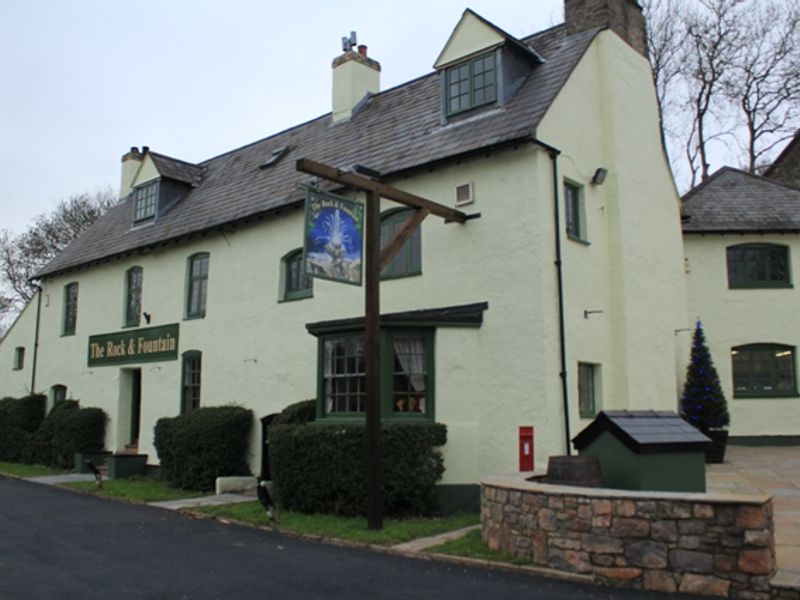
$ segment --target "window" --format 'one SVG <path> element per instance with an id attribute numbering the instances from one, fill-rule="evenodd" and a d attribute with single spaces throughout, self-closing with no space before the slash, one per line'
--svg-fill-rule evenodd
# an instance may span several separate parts
<path id="1" fill-rule="evenodd" d="M 773 344 L 752 344 L 733 348 L 731 352 L 733 377 L 733 389 L 734 397 L 778 397 L 797 396 L 795 372 L 795 352 L 793 347 Z"/>
<path id="2" fill-rule="evenodd" d="M 578 385 L 579 413 L 582 418 L 594 417 L 597 413 L 599 403 L 598 400 L 599 365 L 587 363 L 578 363 Z"/>
<path id="3" fill-rule="evenodd" d="M 13 369 L 16 370 L 20 370 L 24 368 L 25 347 L 16 347 L 14 352 Z"/>
<path id="4" fill-rule="evenodd" d="M 566 230 L 568 237 L 576 240 L 583 241 L 587 240 L 582 191 L 580 187 L 565 181 L 564 186 L 565 212 Z"/>
<path id="5" fill-rule="evenodd" d="M 292 300 L 311 297 L 313 293 L 313 278 L 307 275 L 304 268 L 302 249 L 296 249 L 285 256 L 282 260 L 282 265 L 283 287 L 282 300 Z"/>
<path id="6" fill-rule="evenodd" d="M 53 406 L 65 401 L 67 397 L 67 389 L 65 385 L 58 384 L 51 387 L 51 395 Z"/>
<path id="7" fill-rule="evenodd" d="M 433 336 L 431 331 L 390 330 L 381 332 L 381 411 L 384 418 L 407 418 L 432 417 L 433 373 Z M 364 416 L 366 396 L 363 335 L 359 333 L 343 335 L 321 339 L 321 393 L 322 414 L 329 416 Z"/>
<path id="8" fill-rule="evenodd" d="M 140 322 L 143 278 L 143 271 L 141 267 L 133 267 L 126 272 L 125 293 L 126 300 L 125 303 L 125 326 L 138 326 Z"/>
<path id="9" fill-rule="evenodd" d="M 182 377 L 182 389 L 181 414 L 187 414 L 197 410 L 200 406 L 201 392 L 201 352 L 197 351 L 188 351 L 183 354 Z"/>
<path id="10" fill-rule="evenodd" d="M 496 101 L 497 97 L 497 79 L 494 53 L 490 53 L 453 67 L 446 71 L 446 111 L 448 115 L 454 114 Z"/>
<path id="11" fill-rule="evenodd" d="M 134 195 L 134 223 L 150 219 L 155 217 L 160 181 L 155 181 L 136 188 L 133 193 Z"/>
<path id="12" fill-rule="evenodd" d="M 201 318 L 205 316 L 207 295 L 207 287 L 209 263 L 209 253 L 200 253 L 189 257 L 186 314 L 187 318 Z"/>
<path id="13" fill-rule="evenodd" d="M 78 283 L 74 282 L 64 286 L 64 304 L 62 324 L 62 335 L 67 336 L 74 335 L 76 331 L 77 314 L 78 306 Z"/>
<path id="14" fill-rule="evenodd" d="M 381 278 L 387 279 L 421 274 L 421 230 L 419 226 L 412 235 L 405 243 L 381 272 Z M 381 219 L 381 246 L 386 245 L 402 227 L 412 212 L 412 210 L 400 209 L 386 212 Z"/>
<path id="15" fill-rule="evenodd" d="M 729 288 L 744 288 L 791 287 L 788 247 L 774 244 L 743 244 L 729 247 L 726 251 Z"/>

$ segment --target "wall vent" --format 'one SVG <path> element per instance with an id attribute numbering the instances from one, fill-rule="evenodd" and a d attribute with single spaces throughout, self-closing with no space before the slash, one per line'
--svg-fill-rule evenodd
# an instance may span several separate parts
<path id="1" fill-rule="evenodd" d="M 467 183 L 456 186 L 455 191 L 455 205 L 460 206 L 472 203 L 474 199 L 473 185 L 472 181 Z"/>

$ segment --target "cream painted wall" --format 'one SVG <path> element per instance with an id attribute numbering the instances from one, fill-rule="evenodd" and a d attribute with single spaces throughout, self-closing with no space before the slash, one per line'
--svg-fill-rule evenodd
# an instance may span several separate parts
<path id="1" fill-rule="evenodd" d="M 333 122 L 350 118 L 355 107 L 368 93 L 376 93 L 380 91 L 380 71 L 363 64 L 354 58 L 334 67 L 333 71 L 332 102 Z"/>
<path id="2" fill-rule="evenodd" d="M 31 381 L 34 355 L 36 311 L 37 307 L 37 297 L 35 296 L 25 307 L 0 341 L 0 397 L 10 396 L 19 397 L 29 394 L 31 390 Z M 23 369 L 13 369 L 17 347 L 25 348 Z"/>
<path id="3" fill-rule="evenodd" d="M 147 154 L 146 154 L 134 176 L 131 184 L 131 188 L 160 177 L 160 175 L 151 157 Z"/>
<path id="4" fill-rule="evenodd" d="M 497 46 L 503 42 L 505 38 L 470 12 L 466 12 L 462 17 L 447 42 L 439 57 L 434 65 L 435 69 L 443 68 L 463 58 Z"/>
<path id="5" fill-rule="evenodd" d="M 727 400 L 731 417 L 730 432 L 735 436 L 770 435 L 797 435 L 800 428 L 799 398 L 738 399 L 733 397 L 731 350 L 735 346 L 753 343 L 774 343 L 800 347 L 800 314 L 796 289 L 729 289 L 727 279 L 726 248 L 731 245 L 746 243 L 772 243 L 789 246 L 792 279 L 796 286 L 800 278 L 800 238 L 796 235 L 759 234 L 739 235 L 704 235 L 688 234 L 683 237 L 687 264 L 686 276 L 690 315 L 702 321 L 708 344 Z M 684 370 L 688 360 L 688 349 L 684 361 Z"/>
<path id="6" fill-rule="evenodd" d="M 564 238 L 564 276 L 567 307 L 568 366 L 573 434 L 588 423 L 577 419 L 577 362 L 601 363 L 602 407 L 610 409 L 642 408 L 675 409 L 675 330 L 686 326 L 679 207 L 679 201 L 660 143 L 656 102 L 648 63 L 611 31 L 603 31 L 597 36 L 536 132 L 539 139 L 562 150 L 559 160 L 560 177 L 582 186 L 589 244 Z M 608 168 L 608 177 L 603 185 L 593 186 L 590 179 L 598 167 Z M 602 310 L 586 317 L 584 310 Z M 562 197 L 562 232 L 564 226 Z"/>

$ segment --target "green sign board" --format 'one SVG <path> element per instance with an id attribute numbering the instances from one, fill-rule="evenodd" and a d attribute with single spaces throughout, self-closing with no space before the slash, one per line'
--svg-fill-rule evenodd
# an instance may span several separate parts
<path id="1" fill-rule="evenodd" d="M 163 326 L 140 329 L 121 331 L 113 333 L 90 336 L 88 348 L 88 366 L 101 366 L 154 361 L 176 360 L 178 356 L 178 347 L 179 327 L 178 323 Z"/>

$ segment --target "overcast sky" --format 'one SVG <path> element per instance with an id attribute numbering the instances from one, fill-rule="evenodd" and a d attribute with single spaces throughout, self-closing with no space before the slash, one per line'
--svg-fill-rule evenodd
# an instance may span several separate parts
<path id="1" fill-rule="evenodd" d="M 357 30 L 358 39 L 382 65 L 381 86 L 384 90 L 429 72 L 437 56 L 467 5 L 461 0 L 354 1 L 346 2 L 318 1 L 274 2 L 270 0 L 182 0 L 125 2 L 110 0 L 0 0 L 0 227 L 21 232 L 36 214 L 50 211 L 59 199 L 109 185 L 118 190 L 121 156 L 132 146 L 148 145 L 152 150 L 196 163 L 330 112 L 331 60 L 341 52 L 341 37 Z M 518 38 L 563 21 L 562 0 L 472 0 L 469 7 Z"/>

